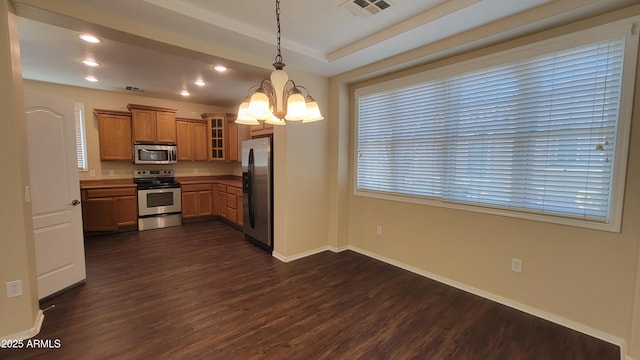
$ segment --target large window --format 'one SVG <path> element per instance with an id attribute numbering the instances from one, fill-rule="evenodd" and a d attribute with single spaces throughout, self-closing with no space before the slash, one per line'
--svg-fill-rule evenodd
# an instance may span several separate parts
<path id="1" fill-rule="evenodd" d="M 605 31 L 594 37 L 593 30 L 582 35 L 582 41 L 575 36 L 464 63 L 356 90 L 357 117 L 356 190 L 359 195 L 380 196 L 400 200 L 465 207 L 471 209 L 618 231 L 623 188 L 631 102 L 638 38 L 618 31 Z M 631 27 L 628 23 L 620 28 L 630 33 Z"/>

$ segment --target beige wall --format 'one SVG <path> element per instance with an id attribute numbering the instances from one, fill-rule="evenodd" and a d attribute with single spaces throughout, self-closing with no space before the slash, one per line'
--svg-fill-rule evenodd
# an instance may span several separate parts
<path id="1" fill-rule="evenodd" d="M 0 0 L 0 44 L 4 44 L 0 49 L 0 108 L 4 110 L 0 123 L 0 166 L 3 170 L 1 191 L 2 205 L 0 209 L 0 301 L 0 338 L 18 334 L 34 327 L 39 307 L 37 299 L 34 245 L 30 203 L 26 203 L 23 197 L 25 185 L 29 185 L 28 168 L 26 160 L 26 129 L 24 113 L 18 39 L 16 29 L 15 17 L 10 13 L 7 0 Z M 22 279 L 24 295 L 8 299 L 5 293 L 5 282 Z"/>
<path id="2" fill-rule="evenodd" d="M 291 69 L 287 69 L 289 77 L 307 88 L 318 103 L 326 120 L 306 124 L 298 123 L 290 123 L 284 127 L 276 127 L 274 135 L 274 228 L 274 252 L 281 258 L 287 258 L 319 249 L 327 246 L 329 216 L 328 203 L 329 184 L 327 178 L 329 164 L 327 155 L 329 146 L 327 130 L 331 120 L 329 113 L 328 79 Z"/>
<path id="3" fill-rule="evenodd" d="M 95 170 L 96 177 L 91 177 L 89 171 L 80 171 L 80 180 L 120 178 L 131 178 L 133 169 L 139 167 L 128 161 L 100 161 L 98 126 L 97 117 L 93 113 L 93 109 L 103 109 L 123 111 L 128 111 L 127 104 L 139 104 L 178 109 L 176 116 L 180 117 L 200 119 L 200 114 L 208 112 L 235 112 L 235 109 L 228 109 L 206 105 L 148 97 L 125 93 L 95 90 L 57 84 L 24 80 L 25 91 L 37 92 L 68 99 L 72 101 L 85 103 L 85 130 L 87 145 L 87 156 L 89 170 Z M 176 176 L 211 175 L 241 175 L 241 166 L 237 163 L 193 162 L 182 161 L 167 167 L 175 170 Z"/>
<path id="4" fill-rule="evenodd" d="M 332 196 L 338 204 L 342 201 L 340 191 L 350 193 L 348 203 L 336 209 L 348 209 L 348 241 L 351 246 L 454 282 L 546 314 L 555 320 L 573 324 L 614 341 L 623 339 L 630 348 L 629 354 L 640 359 L 640 345 L 638 341 L 638 301 L 639 285 L 636 273 L 639 260 L 640 214 L 640 112 L 640 100 L 636 94 L 629 154 L 622 233 L 613 233 L 436 207 L 381 200 L 352 195 L 353 163 L 352 114 L 342 108 L 334 109 L 340 120 L 330 130 L 331 138 L 338 142 L 347 141 L 351 144 L 350 150 L 339 149 L 331 159 L 351 163 L 346 180 L 337 166 L 332 169 L 332 175 L 338 181 Z M 338 100 L 345 96 L 345 85 L 357 82 L 389 68 L 398 68 L 416 59 L 424 57 L 450 47 L 476 39 L 479 33 L 489 33 L 505 24 L 498 23 L 381 62 L 331 79 L 331 91 L 342 93 L 331 98 Z M 407 69 L 397 73 L 361 83 L 368 84 L 401 76 L 533 42 L 548 37 L 566 33 L 627 16 L 640 14 L 639 6 L 616 12 L 458 56 Z M 510 267 L 512 257 L 524 259 L 524 271 L 520 273 L 511 272 Z M 383 225 L 383 236 L 375 234 L 376 225 Z M 339 233 L 345 230 L 338 219 L 334 219 Z M 345 123 L 350 125 L 350 131 L 344 134 Z M 521 16 L 503 21 L 524 20 Z"/>

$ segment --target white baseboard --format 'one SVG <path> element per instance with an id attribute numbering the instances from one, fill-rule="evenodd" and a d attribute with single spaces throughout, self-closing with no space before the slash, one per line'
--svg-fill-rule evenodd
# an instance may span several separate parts
<path id="1" fill-rule="evenodd" d="M 329 246 L 326 246 L 311 250 L 290 256 L 285 256 L 275 251 L 272 252 L 272 256 L 279 260 L 283 262 L 289 262 L 297 260 L 306 257 L 320 253 L 325 251 L 330 250 Z"/>
<path id="2" fill-rule="evenodd" d="M 1 338 L 0 340 L 25 340 L 31 338 L 35 336 L 40 332 L 41 328 L 44 318 L 44 314 L 42 310 L 38 310 L 34 325 L 31 328 L 15 334 L 10 335 L 6 337 Z"/>
<path id="3" fill-rule="evenodd" d="M 349 250 L 349 246 L 343 246 L 339 247 L 329 246 L 328 249 L 329 250 L 335 253 L 338 253 L 344 251 Z"/>
<path id="4" fill-rule="evenodd" d="M 332 246 L 327 246 L 319 248 L 287 257 L 273 251 L 273 256 L 283 262 L 288 262 L 293 261 L 325 251 L 329 250 L 335 253 L 350 250 L 422 276 L 495 302 L 524 312 L 542 319 L 544 319 L 562 326 L 599 339 L 620 347 L 620 352 L 621 360 L 634 360 L 631 356 L 627 355 L 627 349 L 625 340 L 618 337 L 565 318 L 518 302 L 456 281 L 409 265 L 381 255 L 350 245 L 337 248 Z"/>

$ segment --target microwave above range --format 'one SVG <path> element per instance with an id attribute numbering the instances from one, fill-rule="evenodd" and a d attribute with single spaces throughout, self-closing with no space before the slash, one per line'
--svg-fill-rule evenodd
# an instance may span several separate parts
<path id="1" fill-rule="evenodd" d="M 134 144 L 134 164 L 173 164 L 177 162 L 177 146 L 174 144 Z"/>

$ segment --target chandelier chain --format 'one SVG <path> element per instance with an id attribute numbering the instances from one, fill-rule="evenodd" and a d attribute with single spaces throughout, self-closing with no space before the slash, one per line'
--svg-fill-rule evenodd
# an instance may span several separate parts
<path id="1" fill-rule="evenodd" d="M 276 9 L 277 31 L 277 54 L 275 60 L 276 63 L 282 63 L 281 46 L 281 35 L 280 14 L 280 0 L 276 0 Z"/>

